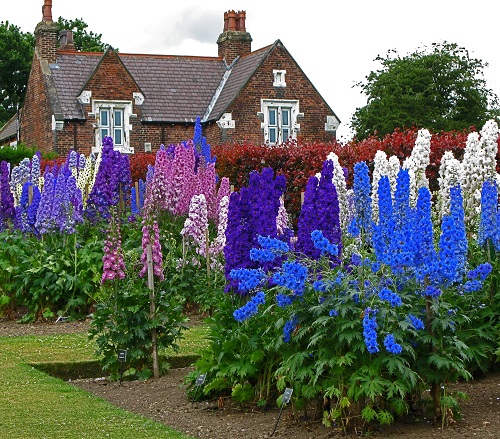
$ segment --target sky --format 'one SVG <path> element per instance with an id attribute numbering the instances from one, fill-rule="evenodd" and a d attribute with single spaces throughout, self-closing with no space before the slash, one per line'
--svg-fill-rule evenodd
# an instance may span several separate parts
<path id="1" fill-rule="evenodd" d="M 263 0 L 183 0 L 179 1 L 149 0 L 53 0 L 52 14 L 55 22 L 60 15 L 68 20 L 82 18 L 88 25 L 88 30 L 102 35 L 102 41 L 124 53 L 208 56 L 217 56 L 217 39 L 223 28 L 223 14 L 228 10 L 246 11 L 246 28 L 253 38 L 252 51 L 267 46 L 279 39 L 341 121 L 336 137 L 348 141 L 352 134 L 349 126 L 353 112 L 366 104 L 366 98 L 355 84 L 364 80 L 369 73 L 382 67 L 374 59 L 379 55 L 383 56 L 391 49 L 403 56 L 433 43 L 455 43 L 467 49 L 471 57 L 478 58 L 489 65 L 483 70 L 487 87 L 500 96 L 500 79 L 499 20 L 492 0 L 421 0 L 417 1 L 371 0 L 309 0 L 305 2 L 274 2 Z M 42 15 L 43 0 L 17 0 L 5 2 L 0 10 L 0 21 L 7 21 L 18 26 L 25 32 L 33 32 Z"/>

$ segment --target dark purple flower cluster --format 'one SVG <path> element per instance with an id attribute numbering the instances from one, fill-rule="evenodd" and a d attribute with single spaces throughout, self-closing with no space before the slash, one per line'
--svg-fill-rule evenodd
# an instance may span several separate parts
<path id="1" fill-rule="evenodd" d="M 250 259 L 251 248 L 258 247 L 258 235 L 274 238 L 278 237 L 276 220 L 280 205 L 280 198 L 283 194 L 285 189 L 285 178 L 281 176 L 274 177 L 274 171 L 269 168 L 264 168 L 261 173 L 253 171 L 250 175 L 248 187 L 241 188 L 240 192 L 233 192 L 230 197 L 226 233 L 226 244 L 224 248 L 225 264 L 225 273 L 227 281 L 227 290 L 232 289 L 238 291 L 238 285 L 230 275 L 232 270 L 242 268 L 256 268 L 260 266 L 267 271 L 277 266 L 279 261 L 274 261 L 263 264 L 259 261 Z"/>
<path id="2" fill-rule="evenodd" d="M 2 161 L 0 165 L 0 231 L 7 226 L 8 221 L 14 221 L 15 217 L 14 197 L 11 191 L 10 184 L 10 166 L 8 162 Z"/>
<path id="3" fill-rule="evenodd" d="M 341 233 L 339 210 L 339 203 L 336 189 L 333 183 L 333 161 L 327 159 L 323 164 L 321 175 L 319 179 L 315 176 L 311 177 L 308 181 L 304 195 L 304 202 L 299 216 L 298 223 L 296 250 L 307 257 L 317 260 L 321 257 L 323 250 L 316 247 L 311 235 L 313 231 L 317 230 L 321 232 L 324 238 L 330 243 L 337 246 L 337 255 L 330 254 L 331 264 L 338 265 L 340 261 L 339 256 L 342 250 Z"/>
<path id="4" fill-rule="evenodd" d="M 128 178 L 122 175 L 125 165 L 121 157 L 121 152 L 113 150 L 113 142 L 111 137 L 105 137 L 103 140 L 101 158 L 94 185 L 88 197 L 86 210 L 86 214 L 89 219 L 94 222 L 104 219 L 108 219 L 112 216 L 110 209 L 118 204 L 119 198 L 119 190 L 121 182 Z M 128 174 L 130 178 L 130 170 Z"/>

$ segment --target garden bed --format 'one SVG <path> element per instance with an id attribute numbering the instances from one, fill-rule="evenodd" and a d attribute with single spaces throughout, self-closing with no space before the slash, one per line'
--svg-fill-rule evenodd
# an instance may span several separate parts
<path id="1" fill-rule="evenodd" d="M 250 439 L 269 438 L 279 416 L 279 410 L 275 408 L 265 411 L 254 411 L 240 407 L 226 399 L 219 401 L 197 402 L 193 404 L 187 397 L 183 384 L 184 377 L 193 369 L 187 368 L 174 369 L 158 380 L 138 381 L 118 383 L 105 380 L 92 378 L 73 380 L 73 385 L 86 390 L 132 412 L 140 414 L 163 423 L 175 429 L 199 438 L 212 439 Z M 462 402 L 462 421 L 448 427 L 444 433 L 425 419 L 411 419 L 400 421 L 388 428 L 374 432 L 374 437 L 387 437 L 411 439 L 433 439 L 437 437 L 470 438 L 496 438 L 500 429 L 500 372 L 495 372 L 486 377 L 467 383 L 456 385 L 457 389 L 468 393 L 470 400 Z M 300 418 L 301 413 L 294 413 L 290 407 L 286 407 L 273 438 L 315 439 L 344 437 L 341 432 L 323 427 L 319 422 L 309 422 Z M 48 335 L 65 333 L 86 332 L 89 326 L 89 322 L 73 322 L 18 324 L 12 321 L 0 321 L 0 336 L 35 335 Z"/>

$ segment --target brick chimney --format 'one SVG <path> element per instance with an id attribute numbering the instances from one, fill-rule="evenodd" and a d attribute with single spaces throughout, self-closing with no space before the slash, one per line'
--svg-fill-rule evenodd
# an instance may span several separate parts
<path id="1" fill-rule="evenodd" d="M 236 57 L 251 53 L 251 44 L 252 40 L 251 36 L 246 30 L 246 11 L 240 11 L 236 12 L 233 10 L 224 13 L 224 24 L 223 31 L 219 36 L 217 41 L 218 47 L 218 55 L 226 60 L 227 64 L 231 64 Z"/>
<path id="2" fill-rule="evenodd" d="M 75 45 L 74 43 L 73 32 L 70 30 L 61 30 L 59 33 L 59 50 L 72 51 L 76 51 Z"/>
<path id="3" fill-rule="evenodd" d="M 36 49 L 38 49 L 40 56 L 49 63 L 54 63 L 56 58 L 56 52 L 58 45 L 58 28 L 57 23 L 53 22 L 52 13 L 52 0 L 44 0 L 44 3 L 42 7 L 42 21 L 38 23 L 35 29 L 35 33 Z"/>

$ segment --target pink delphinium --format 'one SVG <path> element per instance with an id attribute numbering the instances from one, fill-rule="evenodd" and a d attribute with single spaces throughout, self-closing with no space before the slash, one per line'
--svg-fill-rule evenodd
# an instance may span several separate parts
<path id="1" fill-rule="evenodd" d="M 156 220 L 154 220 L 152 227 L 153 240 L 151 240 L 151 233 L 150 226 L 145 222 L 143 222 L 143 227 L 142 246 L 143 252 L 141 256 L 141 261 L 143 266 L 139 274 L 140 277 L 144 277 L 148 270 L 147 257 L 147 246 L 151 243 L 152 251 L 153 272 L 160 280 L 164 280 L 163 263 L 159 233 L 159 228 Z"/>
<path id="2" fill-rule="evenodd" d="M 102 259 L 103 263 L 103 272 L 101 280 L 102 285 L 106 280 L 121 279 L 125 278 L 125 267 L 121 245 L 121 236 L 119 226 L 113 227 L 114 222 L 113 220 L 108 231 L 108 236 L 104 243 L 104 254 Z"/>

